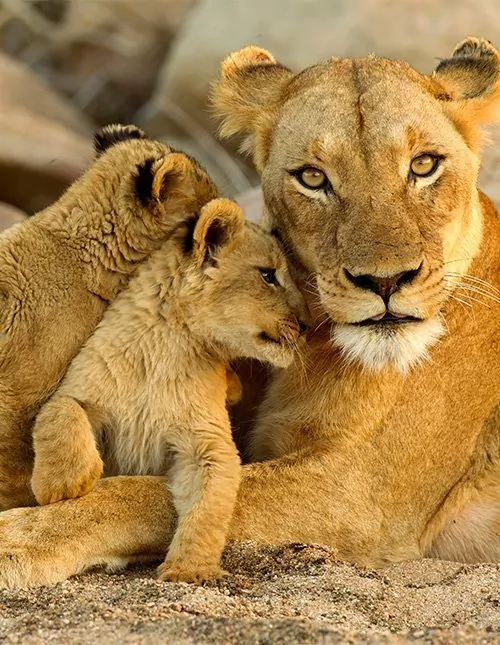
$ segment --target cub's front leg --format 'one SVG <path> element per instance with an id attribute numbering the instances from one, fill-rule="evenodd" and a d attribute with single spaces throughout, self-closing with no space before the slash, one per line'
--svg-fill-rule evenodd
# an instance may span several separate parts
<path id="1" fill-rule="evenodd" d="M 37 502 L 41 505 L 82 496 L 90 491 L 103 472 L 103 463 L 97 449 L 93 429 L 87 414 L 80 404 L 74 398 L 55 395 L 42 409 L 35 422 L 33 433 L 35 460 L 31 484 Z"/>
<path id="2" fill-rule="evenodd" d="M 220 560 L 225 544 L 238 490 L 241 469 L 239 455 L 231 437 L 229 419 L 226 427 L 222 428 L 209 425 L 203 428 L 178 430 L 171 442 L 175 452 L 174 463 L 168 475 L 173 501 L 178 517 L 178 525 L 165 560 L 158 570 L 160 580 L 194 582 L 213 581 L 221 576 Z"/>

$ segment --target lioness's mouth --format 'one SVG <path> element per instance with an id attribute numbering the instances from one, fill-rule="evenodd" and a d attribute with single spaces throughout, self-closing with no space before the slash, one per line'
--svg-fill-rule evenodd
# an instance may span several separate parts
<path id="1" fill-rule="evenodd" d="M 353 324 L 359 326 L 382 325 L 389 325 L 409 323 L 422 322 L 422 319 L 411 316 L 403 316 L 394 314 L 388 311 L 387 310 L 383 316 L 375 316 L 370 318 Z"/>

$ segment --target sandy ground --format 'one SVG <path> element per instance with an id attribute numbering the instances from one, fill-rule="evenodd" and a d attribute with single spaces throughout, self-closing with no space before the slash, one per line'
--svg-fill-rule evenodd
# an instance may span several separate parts
<path id="1" fill-rule="evenodd" d="M 114 574 L 92 572 L 48 588 L 18 591 L 0 591 L 0 642 L 5 643 L 100 643 L 215 643 L 261 644 L 323 643 L 500 643 L 500 566 L 491 564 L 468 566 L 455 563 L 425 560 L 397 565 L 375 572 L 337 562 L 329 549 L 299 545 L 255 548 L 250 542 L 228 546 L 224 564 L 230 574 L 214 587 L 196 587 L 185 584 L 160 583 L 154 580 L 154 569 L 141 567 Z"/>

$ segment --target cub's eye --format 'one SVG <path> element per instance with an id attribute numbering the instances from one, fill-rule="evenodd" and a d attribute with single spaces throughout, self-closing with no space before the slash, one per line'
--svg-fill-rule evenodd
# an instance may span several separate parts
<path id="1" fill-rule="evenodd" d="M 305 187 L 314 190 L 326 189 L 330 184 L 328 179 L 324 172 L 314 167 L 305 167 L 292 173 L 299 182 Z"/>
<path id="2" fill-rule="evenodd" d="M 270 285 L 275 286 L 280 286 L 276 276 L 276 270 L 271 268 L 259 268 L 260 274 L 265 282 Z"/>
<path id="3" fill-rule="evenodd" d="M 414 158 L 411 163 L 410 166 L 411 173 L 415 176 L 420 177 L 427 177 L 432 175 L 436 171 L 438 167 L 440 162 L 440 158 L 433 155 L 427 154 L 423 154 Z"/>

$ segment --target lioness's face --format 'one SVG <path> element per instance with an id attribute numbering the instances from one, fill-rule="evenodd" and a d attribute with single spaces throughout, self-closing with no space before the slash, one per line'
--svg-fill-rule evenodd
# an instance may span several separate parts
<path id="1" fill-rule="evenodd" d="M 475 189 L 478 161 L 434 97 L 392 65 L 370 59 L 361 64 L 339 62 L 306 73 L 295 93 L 284 105 L 272 139 L 269 157 L 262 174 L 265 198 L 275 227 L 291 247 L 300 262 L 313 276 L 322 307 L 336 324 L 333 330 L 335 341 L 353 356 L 376 368 L 390 361 L 404 367 L 421 357 L 442 331 L 439 313 L 449 292 L 446 274 L 458 271 L 471 254 L 463 235 L 473 244 L 476 233 Z"/>
<path id="2" fill-rule="evenodd" d="M 331 318 L 333 339 L 349 357 L 377 370 L 390 363 L 403 370 L 420 361 L 442 333 L 441 311 L 458 276 L 465 273 L 481 242 L 481 222 L 476 184 L 479 161 L 475 149 L 477 133 L 473 117 L 486 108 L 481 94 L 487 84 L 498 77 L 498 57 L 491 45 L 473 39 L 462 44 L 432 79 L 422 76 L 404 64 L 372 57 L 356 60 L 333 59 L 295 75 L 267 59 L 260 49 L 259 85 L 268 73 L 270 85 L 279 85 L 269 117 L 256 114 L 251 144 L 261 171 L 264 195 L 270 223 L 291 249 L 296 260 L 311 276 L 322 309 Z M 224 68 L 217 98 L 226 108 L 231 129 L 231 107 L 224 93 L 231 83 L 243 83 L 242 71 Z M 489 80 L 481 70 L 470 76 L 475 60 L 493 62 Z M 464 123 L 467 100 L 477 103 Z M 256 82 L 255 60 L 248 74 Z M 236 65 L 234 58 L 225 65 Z"/>
<path id="3" fill-rule="evenodd" d="M 234 203 L 224 199 L 213 200 L 204 208 L 194 232 L 195 246 L 193 254 L 189 257 L 190 269 L 186 272 L 191 290 L 197 294 L 191 301 L 204 336 L 212 338 L 223 351 L 228 360 L 245 357 L 254 358 L 282 367 L 289 365 L 300 345 L 307 324 L 308 314 L 304 299 L 290 276 L 285 258 L 276 239 L 261 228 L 251 223 L 244 223 L 242 210 Z"/>

